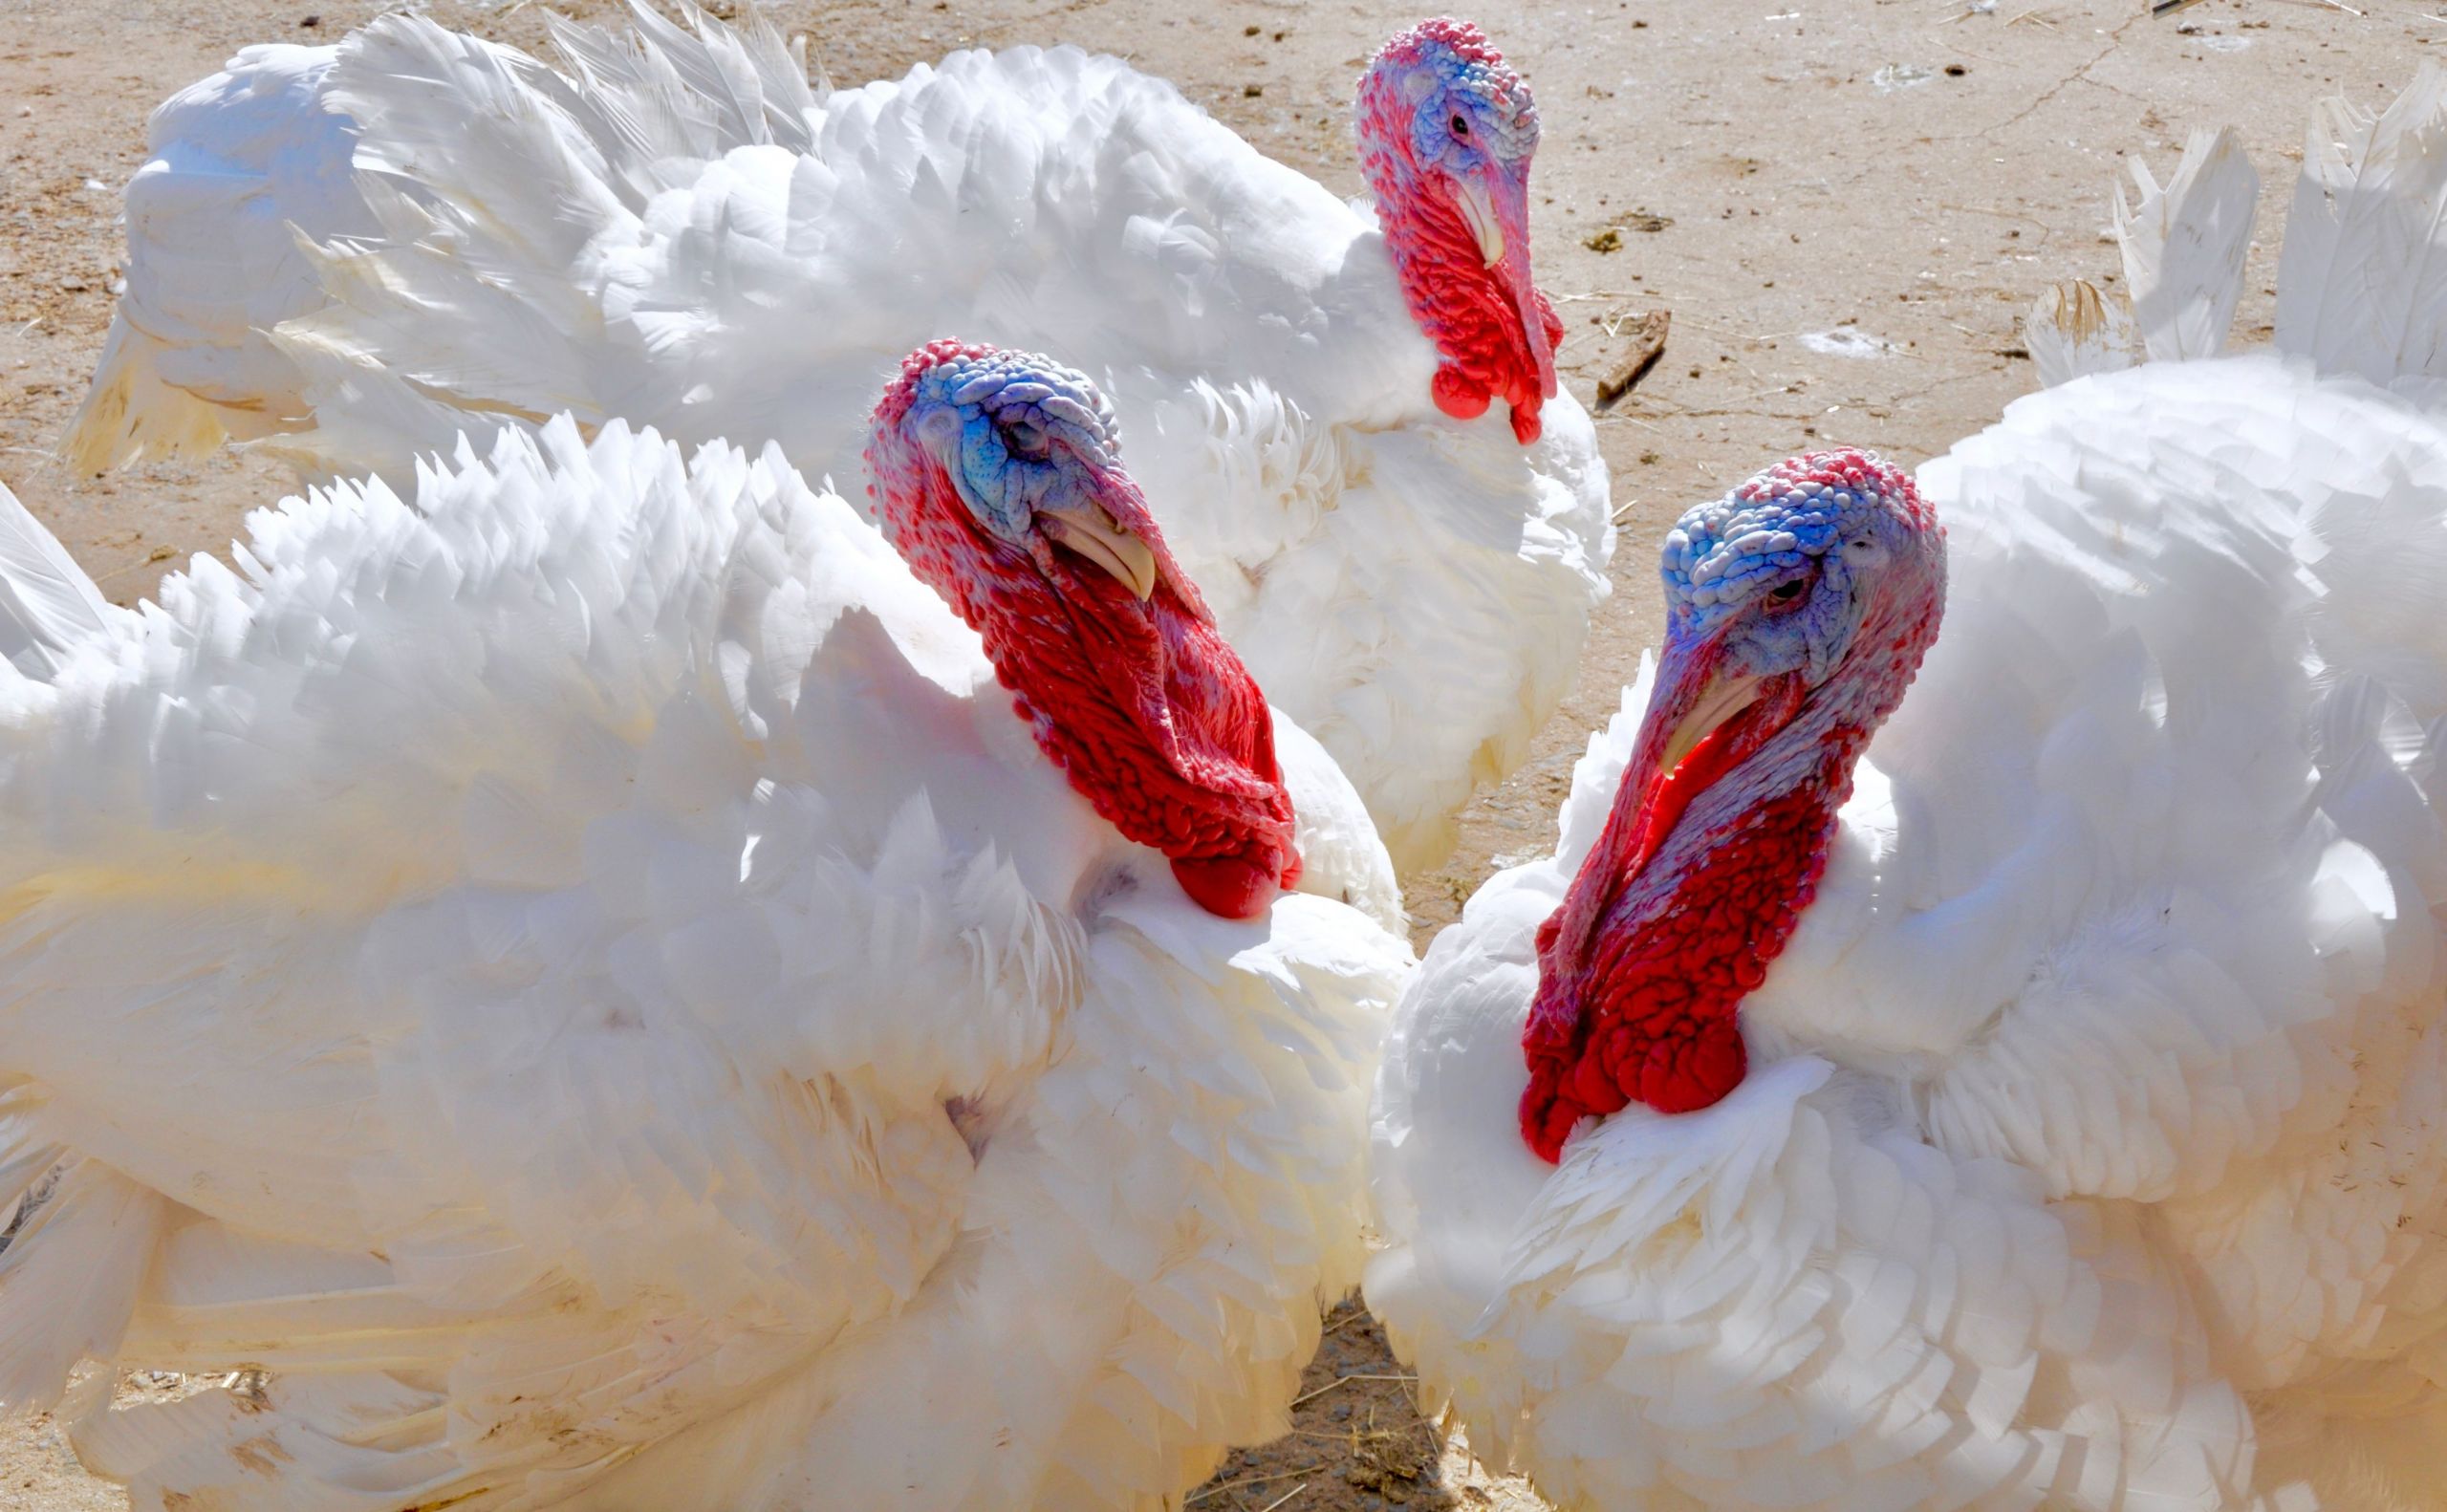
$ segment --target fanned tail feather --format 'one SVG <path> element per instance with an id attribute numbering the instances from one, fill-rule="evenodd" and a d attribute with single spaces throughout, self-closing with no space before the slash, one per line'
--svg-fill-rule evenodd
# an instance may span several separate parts
<path id="1" fill-rule="evenodd" d="M 0 484 L 0 655 L 25 676 L 46 680 L 54 676 L 80 643 L 106 633 L 114 610 L 49 529 L 36 520 L 6 486 Z"/>
<path id="2" fill-rule="evenodd" d="M 2260 184 L 2234 128 L 2194 133 L 2174 174 L 2162 188 L 2136 156 L 2132 162 L 2135 198 L 2129 201 L 2120 186 L 2116 198 L 2116 228 L 2138 333 L 2151 359 L 2173 360 L 2211 357 L 2220 352 L 2240 296 Z"/>
<path id="3" fill-rule="evenodd" d="M 812 152 L 822 105 L 788 44 L 753 11 L 729 26 L 688 7 L 686 30 L 640 4 L 623 32 L 555 18 L 551 32 L 566 75 L 526 55 L 408 15 L 385 16 L 343 43 L 329 91 L 334 104 L 362 125 L 357 184 L 383 235 L 367 241 L 333 240 L 305 249 L 332 304 L 279 328 L 274 344 L 311 378 L 319 427 L 265 443 L 313 478 L 369 468 L 404 485 L 415 455 L 447 445 L 460 426 L 485 433 L 567 410 L 585 420 L 639 413 L 671 424 L 679 411 L 660 393 L 635 326 L 607 313 L 622 296 L 583 274 L 592 248 L 637 234 L 641 214 L 673 179 L 734 150 L 775 146 L 798 158 Z M 348 369 L 391 368 L 407 386 L 348 379 Z"/>
<path id="4" fill-rule="evenodd" d="M 2074 279 L 2045 290 L 2025 317 L 2025 342 L 2044 387 L 2053 387 L 2090 374 L 2117 371 L 2133 365 L 2140 351 L 2132 316 L 2122 299 L 2111 299 L 2086 280 Z"/>
<path id="5" fill-rule="evenodd" d="M 812 148 L 814 114 L 821 102 L 801 61 L 758 10 L 750 5 L 727 26 L 683 0 L 679 9 L 689 27 L 677 26 L 643 0 L 628 0 L 635 32 L 617 33 L 554 14 L 547 18 L 554 48 L 599 97 L 617 101 L 653 97 L 671 106 L 688 124 L 683 134 L 665 140 L 680 150 L 698 151 L 715 140 L 730 145 L 771 142 L 802 154 Z"/>
<path id="6" fill-rule="evenodd" d="M 16 1229 L 0 1260 L 0 1413 L 41 1411 L 58 1402 L 77 1363 L 113 1357 L 128 1326 L 171 1205 L 165 1198 L 87 1158 L 69 1164 Z M 53 1152 L 21 1153 L 8 1167 L 29 1184 L 48 1173 Z"/>
<path id="7" fill-rule="evenodd" d="M 57 444 L 57 453 L 68 465 L 83 475 L 102 473 L 144 460 L 201 455 L 212 451 L 229 438 L 222 409 L 165 380 L 158 368 L 158 342 L 133 326 L 123 312 L 115 314 L 92 384 Z"/>
<path id="8" fill-rule="evenodd" d="M 2043 292 L 2024 319 L 2025 344 L 2045 388 L 2089 375 L 2122 370 L 2140 360 L 2194 360 L 2219 356 L 2240 299 L 2260 183 L 2233 129 L 2194 133 L 2173 176 L 2161 186 L 2139 158 L 2132 162 L 2133 194 L 2117 186 L 2114 219 L 2130 298 L 2105 292 L 2086 280 L 2071 280 Z"/>
<path id="9" fill-rule="evenodd" d="M 2447 69 L 2427 62 L 2386 111 L 2374 114 L 2337 98 L 2317 105 L 2307 135 L 2280 267 L 2275 339 L 2281 351 L 2308 357 L 2324 372 L 2355 374 L 2383 384 L 2404 378 L 2447 379 Z"/>
<path id="10" fill-rule="evenodd" d="M 75 466 L 95 472 L 146 459 L 193 454 L 312 423 L 294 372 L 266 337 L 272 327 L 319 307 L 323 293 L 294 245 L 294 227 L 319 240 L 366 234 L 374 229 L 354 185 L 354 123 L 329 111 L 324 89 L 335 49 L 274 42 L 243 48 L 219 71 L 178 92 L 155 112 L 147 127 L 147 158 L 125 188 L 126 275 L 97 375 L 59 447 Z"/>

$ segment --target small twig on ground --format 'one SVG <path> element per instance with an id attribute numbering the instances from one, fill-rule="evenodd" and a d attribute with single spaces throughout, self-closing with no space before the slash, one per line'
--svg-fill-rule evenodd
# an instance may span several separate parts
<path id="1" fill-rule="evenodd" d="M 2035 248 L 2045 249 L 2053 229 L 2036 217 L 2021 212 L 1949 202 L 1939 202 L 1938 208 L 2021 222 L 2038 228 L 2039 235 L 2030 245 Z"/>
<path id="2" fill-rule="evenodd" d="M 167 546 L 156 546 L 142 560 L 129 563 L 95 577 L 94 582 L 98 584 L 158 563 L 170 560 L 179 554 L 175 548 Z"/>
<path id="3" fill-rule="evenodd" d="M 1659 434 L 1664 434 L 1663 428 L 1657 425 L 1648 419 L 1627 412 L 1616 412 L 1594 417 L 1594 422 L 1599 425 L 1618 423 L 1632 423 Z"/>
<path id="4" fill-rule="evenodd" d="M 1253 1476 L 1208 1485 L 1188 1496 L 1182 1503 L 1184 1507 L 1224 1491 L 1264 1484 L 1312 1473 L 1322 1468 L 1322 1464 L 1312 1464 L 1288 1471 Z"/>
<path id="5" fill-rule="evenodd" d="M 1418 1378 L 1415 1374 L 1396 1373 L 1354 1373 L 1339 1377 L 1326 1385 L 1296 1397 L 1290 1405 L 1295 1408 L 1352 1381 L 1386 1381 L 1416 1383 Z"/>
<path id="6" fill-rule="evenodd" d="M 1267 1504 L 1261 1512 L 1275 1512 L 1300 1495 L 1308 1488 L 1308 1482 L 1304 1482 L 1274 1501 Z"/>

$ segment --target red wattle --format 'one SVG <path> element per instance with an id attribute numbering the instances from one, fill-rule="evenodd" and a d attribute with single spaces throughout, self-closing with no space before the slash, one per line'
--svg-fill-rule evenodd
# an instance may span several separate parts
<path id="1" fill-rule="evenodd" d="M 1943 532 L 1907 475 L 1853 451 L 1798 457 L 1745 486 L 1736 496 L 1748 501 L 1761 489 L 1815 484 L 1883 499 L 1916 538 L 1913 550 L 1890 560 L 1889 597 L 1875 598 L 1834 675 L 1810 688 L 1795 671 L 1763 678 L 1749 703 L 1666 768 L 1667 747 L 1722 685 L 1729 624 L 1670 643 L 1604 830 L 1574 875 L 1560 908 L 1537 929 L 1538 982 L 1521 1041 L 1529 1079 L 1517 1112 L 1525 1141 L 1553 1161 L 1581 1119 L 1611 1114 L 1635 1100 L 1667 1113 L 1705 1109 L 1738 1087 L 1747 1069 L 1738 1009 L 1765 978 L 1814 895 L 1855 767 L 1873 733 L 1900 702 L 1937 634 L 1944 603 Z M 1722 800 L 1693 806 L 1702 792 Z"/>
<path id="2" fill-rule="evenodd" d="M 1458 420 L 1472 420 L 1483 415 L 1490 406 L 1492 396 L 1484 385 L 1473 381 L 1457 367 L 1444 366 L 1439 368 L 1432 382 L 1432 393 L 1435 403 L 1441 412 Z"/>
<path id="3" fill-rule="evenodd" d="M 1525 445 L 1542 433 L 1538 411 L 1553 379 L 1551 354 L 1564 330 L 1542 294 L 1516 290 L 1509 268 L 1527 268 L 1527 224 L 1505 227 L 1510 261 L 1492 267 L 1458 204 L 1444 169 L 1421 164 L 1412 144 L 1411 124 L 1415 108 L 1395 83 L 1400 70 L 1384 66 L 1382 55 L 1361 81 L 1357 125 L 1363 172 L 1375 197 L 1378 218 L 1406 304 L 1441 358 L 1432 394 L 1439 410 L 1458 420 L 1477 419 L 1499 398 L 1510 406 L 1513 434 Z M 1534 306 L 1548 355 L 1543 361 L 1525 321 L 1524 300 Z M 1500 69 L 1501 57 L 1479 38 L 1472 42 Z M 1455 46 L 1455 37 L 1439 32 L 1438 40 Z"/>
<path id="4" fill-rule="evenodd" d="M 1635 1100 L 1666 1113 L 1709 1107 L 1740 1084 L 1747 1066 L 1736 1012 L 1787 938 L 1824 863 L 1841 788 L 1814 781 L 1774 796 L 1742 817 L 1741 829 L 1670 881 L 1670 890 L 1621 906 L 1643 912 L 1636 928 L 1613 919 L 1597 932 L 1586 961 L 1563 961 L 1542 948 L 1540 983 L 1523 1041 L 1531 1079 L 1519 1108 L 1523 1136 L 1540 1156 L 1552 1161 L 1581 1118 L 1612 1114 Z M 1556 938 L 1542 931 L 1542 947 Z"/>
<path id="5" fill-rule="evenodd" d="M 1100 478 L 1100 504 L 1146 541 L 1160 565 L 1159 584 L 1144 602 L 1110 574 L 1039 540 L 1034 550 L 986 537 L 936 458 L 903 437 L 900 424 L 919 377 L 932 364 L 986 350 L 940 341 L 912 356 L 877 408 L 867 456 L 886 530 L 914 573 L 938 591 L 980 635 L 1000 681 L 1016 694 L 1017 712 L 1033 724 L 1039 747 L 1105 820 L 1128 839 L 1164 852 L 1193 901 L 1233 918 L 1264 912 L 1275 889 L 1291 887 L 1300 874 L 1291 800 L 1280 778 L 1270 712 L 1263 695 L 1172 558 L 1135 486 L 1118 470 Z"/>
<path id="6" fill-rule="evenodd" d="M 1279 893 L 1277 867 L 1236 856 L 1205 858 L 1176 858 L 1170 867 L 1186 895 L 1207 912 L 1228 918 L 1251 918 L 1265 915 Z"/>

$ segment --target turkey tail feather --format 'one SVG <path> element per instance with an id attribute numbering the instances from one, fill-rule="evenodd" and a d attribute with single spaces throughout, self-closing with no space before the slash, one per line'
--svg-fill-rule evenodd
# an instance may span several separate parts
<path id="1" fill-rule="evenodd" d="M 2384 384 L 2404 377 L 2447 379 L 2447 69 L 2428 62 L 2388 108 L 2375 115 L 2341 99 L 2325 100 L 2313 112 L 2281 259 L 2275 337 L 2281 350 L 2311 358 L 2323 372 L 2352 373 Z"/>
<path id="2" fill-rule="evenodd" d="M 26 676 L 47 680 L 56 673 L 78 644 L 104 632 L 113 610 L 95 584 L 41 522 L 5 486 L 0 484 L 0 655 Z"/>
<path id="3" fill-rule="evenodd" d="M 57 444 L 57 453 L 76 473 L 99 474 L 144 460 L 206 455 L 228 439 L 222 409 L 166 381 L 159 369 L 159 343 L 137 329 L 122 311 L 115 315 L 91 386 Z"/>
<path id="4" fill-rule="evenodd" d="M 2161 188 L 2137 157 L 2133 162 L 2135 198 L 2129 202 L 2120 187 L 2116 198 L 2116 228 L 2139 335 L 2152 360 L 2178 360 L 2215 356 L 2221 349 L 2240 298 L 2260 182 L 2231 126 L 2214 133 L 2195 132 L 2171 180 Z"/>
<path id="5" fill-rule="evenodd" d="M 2121 299 L 2108 296 L 2087 280 L 2073 279 L 2045 290 L 2024 318 L 2025 342 L 2043 387 L 2052 387 L 2093 373 L 2119 371 L 2133 365 L 2139 354 L 2132 314 Z"/>
<path id="6" fill-rule="evenodd" d="M 67 1167 L 15 1226 L 0 1261 L 0 1412 L 42 1411 L 60 1401 L 71 1371 L 83 1360 L 113 1358 L 125 1331 L 171 1205 L 166 1199 L 94 1160 L 79 1160 Z"/>

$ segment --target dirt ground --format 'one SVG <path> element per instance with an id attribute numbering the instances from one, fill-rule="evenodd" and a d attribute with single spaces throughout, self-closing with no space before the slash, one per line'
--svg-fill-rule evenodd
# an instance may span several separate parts
<path id="1" fill-rule="evenodd" d="M 2167 170 L 2191 128 L 2238 124 L 2266 182 L 2241 340 L 2266 338 L 2275 245 L 2309 101 L 2335 91 L 2376 104 L 2424 58 L 2447 55 L 2447 5 L 2422 0 L 2212 0 L 2162 20 L 2139 0 L 1482 0 L 1475 14 L 1537 88 L 1545 129 L 1534 204 L 1539 277 L 1571 328 L 1560 363 L 1584 400 L 1646 311 L 1672 311 L 1670 349 L 1643 384 L 1600 422 L 1624 530 L 1614 598 L 1600 616 L 1577 690 L 1543 735 L 1530 767 L 1474 807 L 1458 858 L 1408 882 L 1423 942 L 1492 869 L 1552 843 L 1551 815 L 1588 729 L 1612 711 L 1657 615 L 1652 546 L 1675 513 L 1791 450 L 1840 440 L 1915 464 L 1979 427 L 2033 382 L 2017 320 L 2044 284 L 2073 273 L 2112 282 L 2108 187 L 2128 153 Z M 244 513 L 285 491 L 275 469 L 237 457 L 79 480 L 49 456 L 99 350 L 120 253 L 119 188 L 140 162 L 151 106 L 249 41 L 329 42 L 388 6 L 370 0 L 0 0 L 0 474 L 122 603 L 194 552 L 223 549 Z M 842 81 L 888 76 L 959 46 L 1068 41 L 1116 50 L 1175 81 L 1264 149 L 1348 194 L 1360 189 L 1347 124 L 1350 85 L 1367 52 L 1421 12 L 1415 0 L 791 0 L 766 8 Z M 1420 1424 L 1375 1321 L 1353 1307 L 1336 1312 L 1290 1438 L 1238 1456 L 1187 1503 L 1205 1512 L 1542 1506 Z M 0 1441 L 0 1510 L 121 1508 L 125 1499 L 78 1473 L 50 1423 L 36 1419 Z M 600 15 L 607 0 L 430 0 L 437 19 L 528 46 L 540 45 L 544 6 Z"/>

